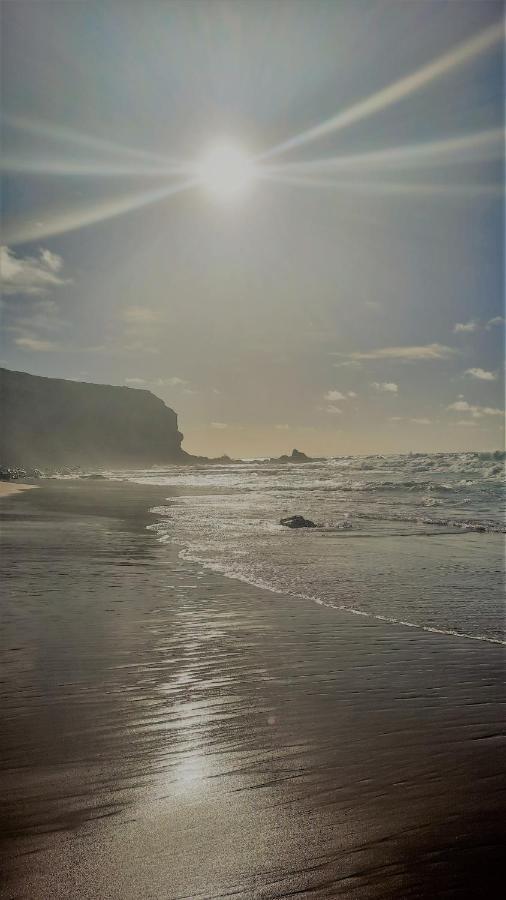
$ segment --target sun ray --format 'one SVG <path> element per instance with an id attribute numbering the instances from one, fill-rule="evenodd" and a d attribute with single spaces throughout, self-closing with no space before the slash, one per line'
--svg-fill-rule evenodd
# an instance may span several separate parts
<path id="1" fill-rule="evenodd" d="M 403 145 L 366 153 L 294 162 L 288 162 L 276 167 L 268 166 L 262 168 L 271 173 L 283 172 L 300 173 L 337 172 L 338 170 L 386 168 L 393 167 L 397 168 L 424 165 L 436 166 L 450 162 L 480 162 L 485 160 L 502 159 L 504 154 L 505 132 L 502 128 L 498 128 L 467 135 L 414 145 Z"/>
<path id="2" fill-rule="evenodd" d="M 62 234 L 104 221 L 141 208 L 149 204 L 160 202 L 195 186 L 195 180 L 189 180 L 162 187 L 94 205 L 85 209 L 77 209 L 64 212 L 49 219 L 40 221 L 6 225 L 3 234 L 4 242 L 11 246 L 17 245 Z"/>
<path id="3" fill-rule="evenodd" d="M 331 134 L 380 111 L 419 91 L 429 84 L 453 70 L 469 62 L 493 47 L 502 43 L 504 39 L 504 26 L 502 22 L 491 26 L 442 56 L 417 70 L 409 75 L 386 87 L 333 117 L 275 146 L 259 156 L 258 161 L 268 159 Z"/>
<path id="4" fill-rule="evenodd" d="M 79 162 L 57 159 L 38 158 L 24 159 L 19 157 L 4 155 L 0 162 L 0 170 L 7 173 L 18 174 L 37 174 L 53 176 L 88 177 L 166 177 L 174 175 L 188 175 L 188 167 L 181 165 L 139 165 L 120 163 Z"/>
<path id="5" fill-rule="evenodd" d="M 156 162 L 161 165 L 181 167 L 183 164 L 178 160 L 148 151 L 134 148 L 126 147 L 121 144 L 79 132 L 64 126 L 39 122 L 20 116 L 5 115 L 1 118 L 5 124 L 18 130 L 42 137 L 104 152 L 118 154 L 124 157 L 133 158 L 149 163 Z"/>
<path id="6" fill-rule="evenodd" d="M 417 194 L 421 195 L 462 196 L 501 196 L 505 193 L 503 184 L 497 183 L 463 183 L 459 184 L 422 182 L 362 181 L 337 180 L 329 178 L 317 178 L 310 176 L 263 172 L 261 177 L 267 180 L 296 187 L 309 188 L 332 189 L 339 190 L 344 193 L 351 193 L 391 195 L 410 195 Z"/>

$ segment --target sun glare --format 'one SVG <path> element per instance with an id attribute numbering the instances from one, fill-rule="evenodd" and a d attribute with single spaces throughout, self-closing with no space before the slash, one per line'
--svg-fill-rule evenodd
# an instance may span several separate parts
<path id="1" fill-rule="evenodd" d="M 256 175 L 254 162 L 237 146 L 230 143 L 222 142 L 213 145 L 197 165 L 197 173 L 200 180 L 207 190 L 218 199 L 225 202 L 233 201 L 243 196 L 252 185 Z"/>

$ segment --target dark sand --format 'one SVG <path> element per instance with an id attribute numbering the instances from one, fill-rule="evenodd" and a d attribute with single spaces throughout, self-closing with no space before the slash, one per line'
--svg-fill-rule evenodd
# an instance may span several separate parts
<path id="1" fill-rule="evenodd" d="M 166 498 L 170 490 L 105 483 L 54 482 L 1 501 L 3 577 L 1 656 L 3 897 L 39 899 L 241 898 L 320 897 L 386 898 L 500 897 L 505 880 L 499 845 L 504 814 L 505 758 L 501 710 L 504 651 L 498 646 L 383 624 L 227 580 L 179 559 L 175 548 L 160 545 L 145 527 L 152 518 L 146 510 Z"/>

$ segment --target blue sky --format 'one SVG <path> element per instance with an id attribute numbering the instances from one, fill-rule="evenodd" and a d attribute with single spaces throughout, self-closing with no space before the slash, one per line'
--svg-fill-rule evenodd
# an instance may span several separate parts
<path id="1" fill-rule="evenodd" d="M 2 365 L 34 373 L 149 388 L 177 410 L 189 451 L 248 455 L 283 452 L 297 446 L 317 454 L 443 449 L 493 449 L 503 445 L 504 370 L 503 163 L 504 158 L 502 3 L 476 2 L 250 2 L 43 2 L 2 4 L 3 122 Z M 193 176 L 207 148 L 225 138 L 248 158 L 259 158 L 252 185 L 235 203 L 224 203 Z"/>

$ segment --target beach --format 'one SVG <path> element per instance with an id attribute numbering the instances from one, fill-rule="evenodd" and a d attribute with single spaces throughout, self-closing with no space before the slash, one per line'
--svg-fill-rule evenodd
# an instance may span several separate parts
<path id="1" fill-rule="evenodd" d="M 0 501 L 1 563 L 6 587 L 2 604 L 1 759 L 3 894 L 5 898 L 88 898 L 94 900 L 149 898 L 276 898 L 289 897 L 412 898 L 497 896 L 503 881 L 502 849 L 506 780 L 503 702 L 504 646 L 369 619 L 225 577 L 179 555 L 177 545 L 158 542 L 151 510 L 192 489 L 103 481 L 54 480 Z"/>

